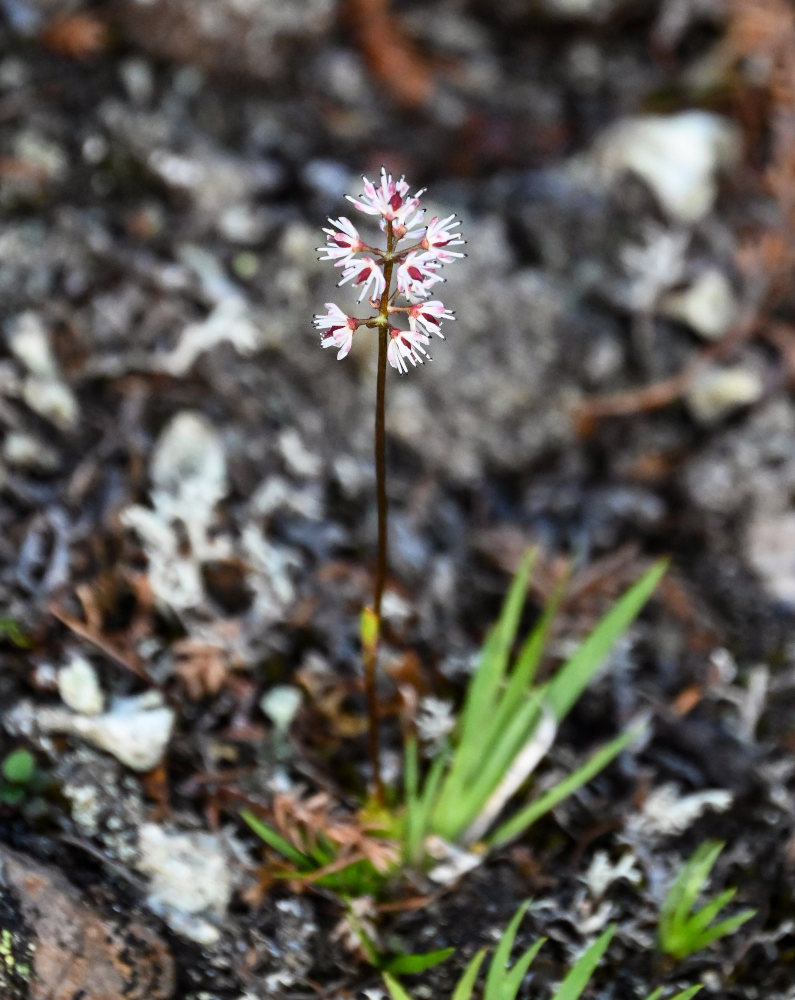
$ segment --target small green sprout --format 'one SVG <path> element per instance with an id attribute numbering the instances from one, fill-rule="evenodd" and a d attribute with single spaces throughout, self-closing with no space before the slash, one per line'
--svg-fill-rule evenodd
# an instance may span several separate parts
<path id="1" fill-rule="evenodd" d="M 720 912 L 733 898 L 738 890 L 734 887 L 725 890 L 699 910 L 694 910 L 694 905 L 705 884 L 714 865 L 724 846 L 720 841 L 704 841 L 685 864 L 669 890 L 662 905 L 658 929 L 658 943 L 661 951 L 672 958 L 680 960 L 704 948 L 716 940 L 730 934 L 755 915 L 755 910 L 747 909 L 718 923 L 712 923 Z"/>
<path id="2" fill-rule="evenodd" d="M 40 783 L 34 756 L 29 752 L 21 747 L 10 752 L 0 763 L 0 803 L 8 805 L 17 805 L 37 789 Z"/>
<path id="3" fill-rule="evenodd" d="M 546 939 L 542 938 L 529 948 L 509 967 L 509 961 L 517 931 L 529 905 L 529 900 L 521 906 L 501 936 L 488 970 L 482 994 L 482 1000 L 515 1000 L 533 961 Z M 558 988 L 551 1000 L 577 1000 L 587 986 L 596 967 L 608 947 L 615 929 L 611 926 L 607 928 L 580 957 Z M 452 1000 L 471 1000 L 476 980 L 486 953 L 486 949 L 481 949 L 473 957 L 465 969 L 452 994 Z M 391 974 L 385 972 L 384 979 L 393 1000 L 412 1000 L 411 996 Z"/>
<path id="4" fill-rule="evenodd" d="M 31 639 L 27 636 L 18 623 L 14 618 L 6 617 L 0 617 L 0 642 L 6 640 L 20 649 L 29 649 L 32 645 Z"/>
<path id="5" fill-rule="evenodd" d="M 349 902 L 347 919 L 350 927 L 358 939 L 363 953 L 370 965 L 382 973 L 391 975 L 418 974 L 447 960 L 456 951 L 452 946 L 425 953 L 385 953 L 367 932 L 363 922 L 357 914 L 355 905 Z"/>

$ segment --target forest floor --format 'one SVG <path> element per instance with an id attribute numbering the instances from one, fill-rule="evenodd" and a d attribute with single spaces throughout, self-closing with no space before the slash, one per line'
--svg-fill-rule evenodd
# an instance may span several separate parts
<path id="1" fill-rule="evenodd" d="M 285 4 L 237 0 L 0 0 L 0 418 L 0 756 L 31 750 L 38 770 L 19 797 L 0 786 L 0 931 L 10 933 L 14 962 L 0 949 L 1 1000 L 203 1000 L 375 996 L 383 984 L 346 926 L 346 907 L 331 891 L 274 878 L 274 859 L 238 816 L 246 804 L 271 817 L 276 800 L 297 811 L 319 791 L 336 814 L 353 817 L 369 781 L 358 611 L 371 600 L 376 530 L 372 432 L 376 357 L 362 336 L 345 362 L 321 350 L 310 320 L 336 292 L 333 270 L 316 260 L 322 225 L 385 166 L 427 192 L 434 214 L 460 214 L 469 257 L 450 271 L 444 303 L 457 312 L 430 364 L 387 380 L 390 558 L 380 682 L 386 778 L 399 783 L 402 724 L 417 710 L 426 725 L 459 705 L 477 652 L 527 547 L 540 546 L 524 624 L 530 625 L 566 571 L 571 578 L 543 667 L 549 671 L 656 557 L 671 558 L 663 583 L 562 727 L 539 777 L 542 787 L 643 714 L 648 736 L 521 838 L 443 887 L 417 873 L 360 909 L 385 951 L 415 953 L 454 945 L 457 955 L 409 983 L 416 996 L 447 996 L 465 963 L 532 896 L 520 943 L 547 936 L 528 995 L 544 997 L 587 943 L 611 921 L 618 929 L 588 996 L 620 1000 L 702 981 L 706 998 L 795 998 L 795 401 L 795 299 L 795 13 L 786 0 L 503 0 L 306 0 Z M 674 966 L 654 952 L 655 921 L 666 885 L 706 838 L 726 841 L 711 885 L 739 887 L 736 904 L 757 912 L 737 933 Z M 115 713 L 112 736 L 87 736 L 83 719 Z M 179 859 L 184 900 L 160 884 Z"/>

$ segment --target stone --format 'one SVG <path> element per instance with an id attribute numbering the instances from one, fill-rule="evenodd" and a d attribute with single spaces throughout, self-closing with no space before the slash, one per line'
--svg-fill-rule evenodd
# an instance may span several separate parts
<path id="1" fill-rule="evenodd" d="M 100 687 L 96 671 L 91 663 L 79 654 L 74 654 L 68 664 L 59 670 L 57 680 L 59 693 L 65 704 L 76 712 L 88 715 L 99 715 L 104 707 L 104 696 Z"/>
<path id="2" fill-rule="evenodd" d="M 610 127 L 599 139 L 591 157 L 602 179 L 611 183 L 619 180 L 627 172 L 635 174 L 649 186 L 662 208 L 672 220 L 691 226 L 707 216 L 712 209 L 717 195 L 717 177 L 720 171 L 735 166 L 740 154 L 740 138 L 737 126 L 724 117 L 702 111 L 688 111 L 669 116 L 652 115 L 627 118 Z"/>
<path id="3" fill-rule="evenodd" d="M 162 432 L 155 446 L 150 465 L 150 474 L 154 492 L 169 494 L 190 503 L 199 504 L 204 508 L 212 508 L 227 492 L 227 473 L 223 445 L 215 429 L 201 414 L 191 411 L 181 411 L 175 415 Z"/>
<path id="4" fill-rule="evenodd" d="M 762 509 L 753 515 L 746 528 L 744 547 L 749 564 L 758 575 L 770 596 L 790 608 L 795 608 L 795 511 L 789 510 L 776 512 Z"/>
<path id="5" fill-rule="evenodd" d="M 150 878 L 149 906 L 166 920 L 173 929 L 200 944 L 211 945 L 219 939 L 220 935 L 214 921 L 225 914 L 233 890 L 233 880 L 227 853 L 218 837 L 202 831 L 170 831 L 154 823 L 144 823 L 139 830 L 140 857 L 136 867 Z"/>
<path id="6" fill-rule="evenodd" d="M 680 321 L 684 323 L 700 336 L 708 340 L 717 340 L 726 334 L 736 321 L 738 314 L 738 303 L 730 282 L 723 272 L 713 267 L 707 269 L 697 276 L 691 285 L 683 291 L 671 292 L 663 297 L 659 310 L 661 314 Z"/>
<path id="7" fill-rule="evenodd" d="M 123 1000 L 171 1000 L 175 990 L 175 966 L 168 947 L 155 931 L 122 908 L 107 917 L 89 905 L 59 871 L 0 845 L 0 994 L 4 1000 Z"/>
<path id="8" fill-rule="evenodd" d="M 36 707 L 32 702 L 22 701 L 6 714 L 4 722 L 7 730 L 30 738 L 47 733 L 61 733 L 77 736 L 112 755 L 123 764 L 136 771 L 149 771 L 161 762 L 171 735 L 175 719 L 174 711 L 164 704 L 160 692 L 152 691 L 142 695 L 115 699 L 108 712 L 98 715 L 87 715 L 56 707 Z"/>
<path id="9" fill-rule="evenodd" d="M 735 410 L 758 401 L 764 393 L 764 382 L 760 372 L 743 364 L 730 366 L 711 366 L 694 379 L 686 394 L 686 402 L 691 413 L 698 422 L 707 425 L 716 423 Z"/>

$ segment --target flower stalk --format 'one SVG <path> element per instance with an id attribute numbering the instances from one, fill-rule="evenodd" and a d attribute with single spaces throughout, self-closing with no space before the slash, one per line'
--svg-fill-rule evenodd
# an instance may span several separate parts
<path id="1" fill-rule="evenodd" d="M 423 224 L 425 210 L 419 207 L 421 190 L 412 195 L 403 176 L 397 182 L 382 168 L 379 186 L 364 178 L 364 191 L 359 199 L 345 196 L 363 214 L 376 217 L 386 237 L 386 249 L 379 249 L 362 240 L 354 223 L 344 217 L 328 220 L 332 228 L 324 228 L 327 244 L 317 249 L 324 255 L 319 258 L 343 269 L 339 285 L 359 286 L 359 303 L 366 299 L 376 315 L 361 318 L 350 316 L 334 303 L 326 303 L 326 313 L 314 316 L 314 326 L 320 331 L 322 348 L 335 347 L 340 361 L 350 352 L 355 334 L 360 328 L 375 329 L 378 337 L 378 358 L 375 423 L 375 460 L 378 531 L 377 558 L 372 609 L 365 609 L 362 620 L 362 638 L 365 689 L 369 722 L 369 752 L 376 802 L 383 804 L 384 794 L 379 755 L 379 716 L 377 694 L 377 664 L 381 627 L 382 600 L 386 582 L 388 545 L 387 518 L 385 420 L 386 370 L 389 365 L 402 374 L 430 359 L 427 349 L 432 333 L 444 339 L 441 328 L 442 321 L 456 318 L 439 300 L 429 301 L 431 287 L 444 280 L 438 272 L 443 265 L 465 255 L 449 248 L 463 243 L 453 214 L 441 220 L 435 215 L 427 225 Z M 404 314 L 410 327 L 402 330 L 390 322 Z M 406 298 L 407 305 L 395 305 L 398 296 Z"/>

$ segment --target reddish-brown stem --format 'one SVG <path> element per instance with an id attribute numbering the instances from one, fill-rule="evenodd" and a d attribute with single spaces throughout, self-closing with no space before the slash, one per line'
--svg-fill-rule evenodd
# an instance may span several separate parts
<path id="1" fill-rule="evenodd" d="M 375 622 L 375 634 L 372 640 L 365 644 L 364 655 L 365 685 L 369 720 L 369 748 L 376 802 L 381 806 L 384 802 L 384 791 L 381 777 L 379 753 L 379 721 L 376 670 L 381 627 L 381 607 L 386 578 L 387 560 L 387 510 L 386 477 L 385 420 L 385 393 L 389 328 L 388 315 L 390 296 L 390 289 L 394 260 L 393 256 L 394 236 L 392 222 L 387 222 L 387 247 L 384 264 L 385 287 L 380 300 L 377 321 L 379 342 L 375 422 L 375 459 L 378 527 L 377 561 L 374 590 L 373 611 Z"/>

